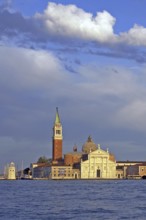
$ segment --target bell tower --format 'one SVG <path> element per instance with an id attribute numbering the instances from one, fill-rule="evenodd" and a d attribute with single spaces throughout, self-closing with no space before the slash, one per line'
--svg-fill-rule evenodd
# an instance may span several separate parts
<path id="1" fill-rule="evenodd" d="M 53 128 L 52 146 L 53 146 L 52 153 L 52 160 L 55 161 L 61 161 L 62 159 L 62 143 L 63 139 L 62 132 L 62 127 L 59 115 L 58 108 L 56 108 L 56 116 Z"/>

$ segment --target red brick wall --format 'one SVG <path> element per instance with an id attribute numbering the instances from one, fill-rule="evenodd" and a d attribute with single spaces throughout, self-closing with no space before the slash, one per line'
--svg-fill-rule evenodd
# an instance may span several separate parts
<path id="1" fill-rule="evenodd" d="M 52 157 L 54 157 L 51 159 L 56 160 L 61 160 L 62 158 L 62 140 L 54 139 L 53 142 L 53 153 Z"/>
<path id="2" fill-rule="evenodd" d="M 65 165 L 72 165 L 76 163 L 79 163 L 81 160 L 81 155 L 75 154 L 65 154 L 64 157 L 64 161 Z"/>

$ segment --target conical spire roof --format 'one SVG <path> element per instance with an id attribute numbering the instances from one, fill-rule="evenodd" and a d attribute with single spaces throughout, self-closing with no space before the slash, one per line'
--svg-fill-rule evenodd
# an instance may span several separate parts
<path id="1" fill-rule="evenodd" d="M 56 113 L 55 124 L 60 123 L 61 123 L 60 120 L 58 109 L 58 107 L 56 107 Z"/>

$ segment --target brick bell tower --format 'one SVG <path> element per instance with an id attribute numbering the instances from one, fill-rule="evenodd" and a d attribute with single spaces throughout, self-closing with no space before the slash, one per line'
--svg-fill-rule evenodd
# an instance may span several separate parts
<path id="1" fill-rule="evenodd" d="M 59 115 L 58 108 L 56 108 L 56 116 L 53 128 L 52 146 L 53 147 L 52 152 L 52 158 L 54 162 L 61 161 L 62 159 L 62 144 L 63 140 L 62 131 L 62 127 Z"/>

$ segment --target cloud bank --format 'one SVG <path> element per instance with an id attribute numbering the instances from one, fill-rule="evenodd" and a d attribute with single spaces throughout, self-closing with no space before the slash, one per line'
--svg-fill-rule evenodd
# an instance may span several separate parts
<path id="1" fill-rule="evenodd" d="M 75 142 L 80 148 L 85 141 L 88 135 L 91 134 L 95 142 L 107 145 L 116 151 L 117 142 L 122 146 L 122 141 L 129 146 L 134 142 L 133 147 L 136 151 L 135 143 L 140 147 L 144 145 L 145 141 L 142 135 L 146 127 L 146 108 L 145 101 L 146 91 L 144 82 L 146 81 L 145 72 L 145 68 L 140 70 L 138 75 L 131 70 L 120 66 L 97 65 L 89 63 L 78 66 L 78 74 L 71 74 L 65 69 L 63 64 L 54 54 L 43 51 L 13 47 L 3 47 L 0 47 L 0 93 L 1 111 L 0 144 L 4 146 L 11 146 L 11 150 L 21 143 L 20 150 L 14 156 L 23 159 L 24 151 L 37 151 L 32 155 L 32 160 L 37 159 L 36 156 L 46 152 L 51 156 L 51 142 L 53 121 L 55 114 L 55 109 L 57 105 L 59 108 L 64 130 L 64 152 L 70 151 Z M 74 134 L 70 133 L 70 127 L 73 132 Z"/>
<path id="2" fill-rule="evenodd" d="M 146 28 L 137 24 L 133 24 L 133 27 L 128 31 L 120 33 L 114 33 L 114 26 L 116 22 L 116 18 L 112 16 L 109 12 L 105 11 L 101 12 L 97 12 L 95 16 L 91 13 L 87 12 L 80 8 L 74 5 L 69 4 L 69 5 L 58 4 L 50 2 L 46 8 L 43 13 L 37 13 L 30 17 L 24 17 L 21 13 L 9 11 L 1 8 L 0 13 L 0 30 L 1 36 L 0 40 L 1 44 L 11 44 L 21 46 L 39 48 L 49 47 L 50 49 L 51 44 L 55 42 L 62 47 L 68 44 L 69 47 L 72 48 L 80 45 L 81 50 L 84 50 L 85 44 L 86 42 L 86 46 L 91 49 L 93 48 L 101 51 L 103 47 L 103 53 L 101 52 L 103 56 L 105 48 L 109 51 L 105 56 L 111 56 L 119 58 L 132 59 L 138 62 L 145 62 L 145 55 L 146 51 L 142 47 L 146 45 Z M 133 57 L 133 49 L 135 55 Z M 85 43 L 82 45 L 83 41 Z"/>

